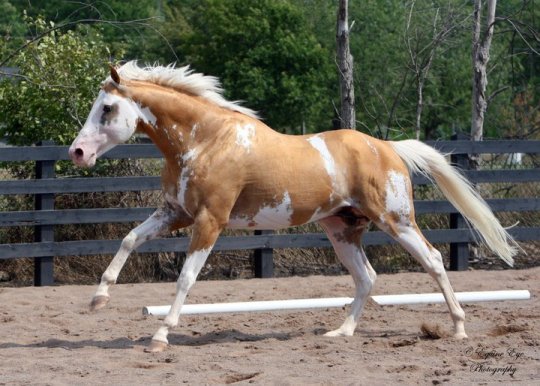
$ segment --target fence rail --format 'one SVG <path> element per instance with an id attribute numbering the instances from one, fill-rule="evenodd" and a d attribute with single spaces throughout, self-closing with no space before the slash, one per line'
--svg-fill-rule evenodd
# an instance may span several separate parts
<path id="1" fill-rule="evenodd" d="M 67 147 L 42 142 L 41 146 L 0 148 L 0 162 L 13 162 L 32 161 L 36 163 L 36 179 L 0 181 L 0 195 L 30 194 L 36 197 L 36 210 L 24 211 L 0 211 L 0 227 L 33 226 L 35 230 L 35 243 L 0 244 L 0 259 L 28 257 L 36 259 L 35 285 L 47 285 L 53 282 L 52 264 L 54 257 L 77 255 L 112 254 L 118 249 L 121 240 L 54 241 L 54 225 L 101 223 L 117 223 L 145 220 L 155 209 L 147 207 L 127 208 L 71 209 L 54 210 L 54 195 L 67 193 L 160 190 L 160 178 L 152 176 L 129 177 L 57 178 L 54 174 L 55 162 L 68 159 Z M 276 234 L 258 231 L 254 236 L 220 237 L 214 250 L 235 250 L 256 249 L 255 258 L 256 276 L 267 277 L 272 275 L 272 248 L 294 248 L 331 247 L 330 243 L 324 234 Z M 416 200 L 415 204 L 416 214 L 435 213 L 450 214 L 452 229 L 434 230 L 424 230 L 425 237 L 433 243 L 451 243 L 451 269 L 467 269 L 468 243 L 478 238 L 469 230 L 452 205 L 446 201 L 438 200 L 434 201 Z M 502 140 L 475 142 L 464 140 L 448 141 L 428 141 L 427 143 L 443 152 L 452 154 L 453 162 L 463 166 L 468 154 L 540 153 L 540 141 L 512 141 Z M 464 174 L 474 183 L 492 182 L 520 183 L 540 180 L 540 168 L 527 169 L 493 170 L 465 170 Z M 153 144 L 119 145 L 102 158 L 119 159 L 161 158 L 161 154 Z M 540 211 L 540 197 L 492 199 L 486 201 L 494 211 L 516 212 L 527 211 Z M 136 250 L 140 252 L 186 252 L 189 240 L 185 237 L 171 238 L 148 241 Z M 540 240 L 540 227 L 515 227 L 509 231 L 518 241 Z M 382 232 L 368 232 L 363 239 L 364 245 L 379 245 L 393 243 L 392 239 Z M 425 185 L 431 182 L 423 176 L 413 176 L 413 184 Z"/>

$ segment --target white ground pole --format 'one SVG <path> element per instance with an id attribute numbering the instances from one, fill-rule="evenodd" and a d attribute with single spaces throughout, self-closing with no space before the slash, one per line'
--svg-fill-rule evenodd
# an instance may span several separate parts
<path id="1" fill-rule="evenodd" d="M 207 304 L 188 304 L 183 306 L 181 310 L 181 315 L 196 314 L 231 313 L 275 311 L 294 310 L 341 307 L 351 304 L 354 298 L 346 297 L 332 298 L 301 299 L 244 302 Z M 499 301 L 510 300 L 526 300 L 530 299 L 530 292 L 527 290 L 505 290 L 499 291 L 457 292 L 456 296 L 459 302 L 465 303 L 472 302 Z M 402 305 L 436 303 L 442 303 L 446 301 L 441 293 L 425 293 L 423 294 L 381 295 L 371 297 L 378 305 Z M 143 308 L 143 315 L 167 316 L 171 306 L 148 306 Z"/>

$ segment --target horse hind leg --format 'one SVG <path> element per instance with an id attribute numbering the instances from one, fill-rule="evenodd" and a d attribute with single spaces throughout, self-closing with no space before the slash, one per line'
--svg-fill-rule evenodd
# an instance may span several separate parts
<path id="1" fill-rule="evenodd" d="M 450 312 L 454 325 L 454 338 L 459 339 L 467 338 L 464 326 L 465 314 L 456 297 L 445 270 L 442 258 L 441 253 L 430 244 L 423 236 L 415 221 L 411 221 L 406 223 L 394 224 L 392 233 L 389 231 L 389 227 L 379 224 L 380 228 L 386 231 L 408 251 L 424 268 L 436 281 L 440 287 Z"/>
<path id="2" fill-rule="evenodd" d="M 326 232 L 331 242 L 338 257 L 342 263 L 348 270 L 352 276 L 356 287 L 354 300 L 350 307 L 349 313 L 342 325 L 337 329 L 326 333 L 325 336 L 353 336 L 359 318 L 376 278 L 376 274 L 371 266 L 361 246 L 360 242 L 364 227 L 357 227 L 353 225 L 349 225 L 340 217 L 335 216 L 324 219 L 319 222 Z"/>

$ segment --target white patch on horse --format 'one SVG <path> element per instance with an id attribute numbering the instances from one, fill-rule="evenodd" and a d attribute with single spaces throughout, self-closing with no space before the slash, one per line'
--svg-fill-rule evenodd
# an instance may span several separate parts
<path id="1" fill-rule="evenodd" d="M 271 204 L 263 205 L 258 211 L 256 215 L 251 218 L 246 215 L 238 215 L 231 217 L 228 224 L 228 228 L 235 229 L 278 229 L 290 226 L 291 222 L 292 208 L 292 203 L 289 193 L 286 190 L 280 202 L 275 196 L 276 201 Z"/>
<path id="2" fill-rule="evenodd" d="M 227 228 L 232 229 L 243 229 L 254 228 L 255 225 L 253 221 L 246 215 L 237 215 L 239 216 L 234 216 L 230 217 L 227 226 Z"/>
<path id="3" fill-rule="evenodd" d="M 139 102 L 137 104 L 143 117 L 144 122 L 153 126 L 156 126 L 157 120 L 157 118 L 148 107 L 142 107 Z"/>
<path id="4" fill-rule="evenodd" d="M 186 213 L 190 214 L 186 206 L 186 195 L 190 178 L 194 172 L 190 166 L 190 162 L 196 159 L 197 155 L 197 151 L 194 149 L 190 149 L 183 155 L 181 159 L 182 163 L 182 170 L 179 181 L 178 200 L 179 205 L 186 211 Z"/>
<path id="5" fill-rule="evenodd" d="M 283 195 L 282 201 L 272 205 L 267 205 L 260 208 L 258 213 L 253 217 L 253 221 L 259 226 L 271 229 L 285 227 L 291 224 L 292 204 L 291 199 L 287 190 Z"/>
<path id="6" fill-rule="evenodd" d="M 190 138 L 193 139 L 195 138 L 197 131 L 199 127 L 199 125 L 200 124 L 196 123 L 192 126 L 192 129 L 190 133 Z"/>
<path id="7" fill-rule="evenodd" d="M 319 153 L 323 161 L 325 169 L 327 173 L 330 177 L 333 185 L 335 185 L 336 181 L 336 168 L 334 159 L 322 137 L 318 135 L 309 138 L 308 141 Z"/>
<path id="8" fill-rule="evenodd" d="M 384 223 L 384 214 L 395 213 L 399 216 L 401 223 L 408 223 L 410 218 L 411 208 L 409 197 L 409 178 L 403 174 L 393 170 L 388 172 L 388 177 L 385 188 L 386 195 L 385 198 L 386 211 L 380 218 L 381 222 Z"/>
<path id="9" fill-rule="evenodd" d="M 238 124 L 236 127 L 236 144 L 245 148 L 249 154 L 252 143 L 252 139 L 255 134 L 255 126 L 252 124 L 247 124 L 242 126 Z"/>
<path id="10" fill-rule="evenodd" d="M 322 135 L 316 135 L 306 139 L 319 153 L 323 161 L 324 167 L 331 181 L 331 186 L 333 190 L 329 197 L 329 201 L 334 202 L 338 198 L 339 194 L 338 192 L 342 190 L 343 186 L 342 187 L 343 180 L 341 175 L 339 180 L 341 183 L 338 182 L 338 170 L 337 170 L 334 158 L 332 155 L 325 142 Z"/>
<path id="11" fill-rule="evenodd" d="M 379 155 L 378 152 L 377 148 L 368 140 L 370 139 L 366 139 L 366 142 L 371 151 L 377 156 Z"/>
<path id="12" fill-rule="evenodd" d="M 165 201 L 170 205 L 173 207 L 178 207 L 179 203 L 178 202 L 178 198 L 176 197 L 172 194 L 168 192 L 165 192 L 164 195 Z"/>
<path id="13" fill-rule="evenodd" d="M 309 223 L 317 221 L 322 219 L 328 216 L 330 213 L 327 212 L 322 210 L 322 207 L 318 207 L 312 215 L 310 219 L 309 219 L 307 223 Z"/>

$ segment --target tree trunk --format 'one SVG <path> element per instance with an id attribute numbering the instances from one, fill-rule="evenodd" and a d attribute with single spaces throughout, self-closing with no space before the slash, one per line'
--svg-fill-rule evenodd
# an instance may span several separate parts
<path id="1" fill-rule="evenodd" d="M 356 129 L 355 103 L 353 77 L 353 58 L 350 52 L 349 43 L 348 8 L 348 0 L 340 0 L 337 16 L 337 31 L 336 35 L 337 49 L 337 56 L 339 75 L 341 96 L 340 123 L 341 128 L 345 128 Z"/>
<path id="2" fill-rule="evenodd" d="M 472 111 L 471 128 L 471 140 L 478 141 L 483 139 L 484 116 L 487 108 L 487 99 L 486 95 L 487 81 L 487 64 L 489 60 L 489 53 L 493 35 L 494 27 L 496 4 L 496 0 L 487 0 L 487 13 L 485 34 L 481 33 L 482 0 L 475 0 L 474 4 L 473 25 L 472 57 L 473 63 Z"/>
<path id="3" fill-rule="evenodd" d="M 423 81 L 422 82 L 421 80 L 417 86 L 417 104 L 416 113 L 415 132 L 415 136 L 416 140 L 420 140 L 421 126 L 421 118 L 423 106 Z"/>
<path id="4" fill-rule="evenodd" d="M 474 0 L 473 27 L 472 54 L 473 75 L 472 84 L 472 106 L 471 129 L 471 140 L 476 141 L 481 141 L 483 137 L 484 116 L 487 108 L 487 98 L 486 94 L 487 84 L 487 66 L 489 59 L 489 53 L 493 35 L 495 18 L 496 4 L 496 0 L 487 0 L 487 13 L 485 30 L 482 34 L 482 0 Z M 481 159 L 479 154 L 469 154 L 469 169 L 475 170 L 480 168 Z M 471 259 L 478 259 L 480 254 L 478 247 L 470 245 L 469 250 Z"/>

